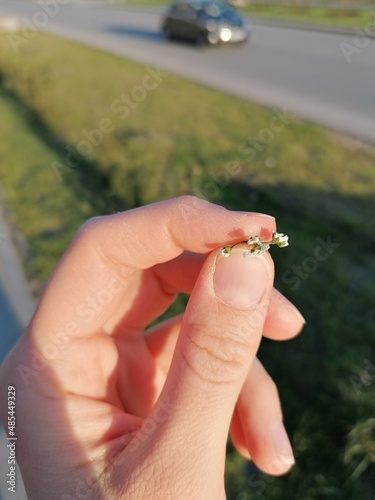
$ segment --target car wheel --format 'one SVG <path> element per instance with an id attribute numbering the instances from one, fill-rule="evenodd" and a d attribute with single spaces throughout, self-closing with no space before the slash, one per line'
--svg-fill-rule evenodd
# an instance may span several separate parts
<path id="1" fill-rule="evenodd" d="M 207 38 L 205 34 L 203 33 L 200 33 L 196 39 L 196 43 L 198 47 L 203 47 L 207 45 Z"/>
<path id="2" fill-rule="evenodd" d="M 167 40 L 172 40 L 173 38 L 173 34 L 171 29 L 169 25 L 164 25 L 163 30 L 164 35 Z"/>

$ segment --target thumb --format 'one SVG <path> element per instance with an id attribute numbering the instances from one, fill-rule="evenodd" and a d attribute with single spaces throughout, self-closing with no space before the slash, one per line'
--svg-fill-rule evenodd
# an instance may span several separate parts
<path id="1" fill-rule="evenodd" d="M 190 463 L 192 459 L 200 470 L 200 477 L 207 481 L 210 474 L 220 478 L 220 471 L 214 464 L 223 469 L 225 460 L 225 451 L 229 428 L 236 401 L 258 350 L 273 285 L 274 270 L 270 254 L 245 256 L 244 249 L 234 247 L 229 258 L 225 258 L 219 250 L 212 253 L 205 262 L 190 298 L 184 317 L 180 335 L 166 383 L 154 410 L 159 412 L 161 404 L 168 416 L 164 423 L 162 432 L 164 444 L 168 441 L 168 450 L 174 457 L 183 455 Z M 207 469 L 202 475 L 202 467 Z M 172 450 L 177 447 L 175 455 Z"/>
<path id="2" fill-rule="evenodd" d="M 184 396 L 196 400 L 199 393 L 205 396 L 208 407 L 212 404 L 220 403 L 220 419 L 226 416 L 229 423 L 239 393 L 255 357 L 259 346 L 273 286 L 273 263 L 268 253 L 261 256 L 250 254 L 235 246 L 228 259 L 222 256 L 221 252 L 215 252 L 208 261 L 199 278 L 192 293 L 182 326 L 181 333 L 172 365 L 172 371 L 178 366 L 178 370 L 171 385 L 180 394 L 184 390 Z"/>

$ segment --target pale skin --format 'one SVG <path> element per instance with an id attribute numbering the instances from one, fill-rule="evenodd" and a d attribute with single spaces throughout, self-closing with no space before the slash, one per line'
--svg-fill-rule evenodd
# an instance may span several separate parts
<path id="1" fill-rule="evenodd" d="M 28 329 L 0 367 L 1 393 L 0 412 L 6 428 L 6 386 L 15 385 L 17 393 L 16 419 L 17 455 L 29 499 L 197 499 L 226 499 L 224 487 L 225 450 L 229 432 L 236 449 L 269 475 L 285 474 L 293 464 L 292 451 L 282 423 L 282 413 L 276 387 L 256 356 L 262 335 L 275 340 L 286 340 L 298 334 L 305 322 L 296 308 L 273 288 L 273 265 L 269 252 L 248 262 L 235 249 L 229 259 L 221 257 L 221 248 L 260 234 L 267 242 L 276 228 L 275 218 L 262 214 L 233 212 L 192 197 L 183 197 L 111 216 L 92 219 L 81 228 L 51 277 L 42 294 L 35 314 Z M 188 306 L 183 315 L 151 328 L 150 323 L 167 309 L 180 291 L 191 294 Z M 248 275 L 248 288 L 239 294 L 242 266 Z"/>

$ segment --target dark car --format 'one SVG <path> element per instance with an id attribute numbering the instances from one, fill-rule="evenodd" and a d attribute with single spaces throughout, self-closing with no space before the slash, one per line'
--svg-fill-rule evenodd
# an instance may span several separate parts
<path id="1" fill-rule="evenodd" d="M 213 45 L 222 42 L 242 42 L 246 41 L 249 35 L 249 30 L 244 20 L 234 8 L 227 4 L 218 0 L 177 0 L 170 5 L 164 15 L 162 25 L 162 29 L 167 39 L 177 38 L 181 39 L 194 41 L 201 44 L 208 43 Z"/>

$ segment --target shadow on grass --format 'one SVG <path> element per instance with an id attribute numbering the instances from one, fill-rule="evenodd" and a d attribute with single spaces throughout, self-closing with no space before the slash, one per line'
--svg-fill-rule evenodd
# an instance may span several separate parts
<path id="1" fill-rule="evenodd" d="M 86 200 L 92 208 L 93 215 L 102 214 L 107 214 L 130 208 L 124 205 L 124 201 L 113 194 L 110 185 L 110 176 L 101 170 L 100 165 L 96 162 L 79 154 L 75 145 L 69 144 L 56 135 L 50 128 L 41 114 L 33 107 L 24 100 L 14 91 L 10 87 L 0 89 L 5 98 L 12 102 L 17 108 L 18 112 L 23 116 L 25 123 L 29 129 L 53 154 L 58 160 L 59 167 L 51 165 L 51 169 L 55 170 L 56 178 L 56 182 L 62 182 L 70 188 L 76 195 L 78 199 Z M 77 167 L 67 162 L 67 158 L 68 152 L 71 152 L 73 157 L 77 159 Z"/>

